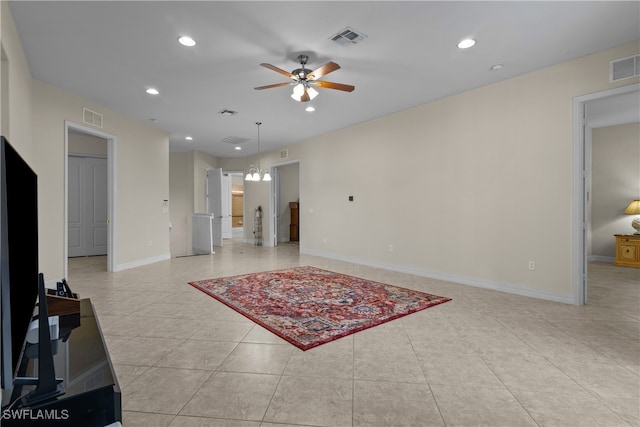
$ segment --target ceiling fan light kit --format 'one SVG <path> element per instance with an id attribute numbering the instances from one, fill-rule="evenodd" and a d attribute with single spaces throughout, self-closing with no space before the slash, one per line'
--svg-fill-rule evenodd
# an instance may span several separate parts
<path id="1" fill-rule="evenodd" d="M 309 59 L 307 55 L 302 54 L 298 56 L 301 67 L 289 72 L 268 63 L 261 63 L 260 65 L 287 77 L 293 80 L 293 82 L 285 82 L 262 86 L 254 88 L 257 90 L 294 85 L 293 91 L 291 97 L 298 102 L 306 102 L 314 99 L 318 95 L 318 91 L 314 87 L 332 89 L 348 92 L 352 92 L 355 88 L 353 85 L 349 85 L 318 80 L 322 77 L 341 68 L 336 62 L 329 62 L 312 71 L 305 67 Z"/>

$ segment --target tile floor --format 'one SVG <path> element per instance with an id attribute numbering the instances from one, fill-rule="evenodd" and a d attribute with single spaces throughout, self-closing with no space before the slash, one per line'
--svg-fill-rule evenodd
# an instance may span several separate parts
<path id="1" fill-rule="evenodd" d="M 299 254 L 297 246 L 285 244 L 275 249 L 231 242 L 211 256 L 185 257 L 116 273 L 106 273 L 104 257 L 69 259 L 69 280 L 73 289 L 94 302 L 123 392 L 123 427 L 272 426 L 640 426 L 640 270 L 597 263 L 590 265 L 589 306 L 571 306 Z M 188 281 L 295 266 L 309 265 L 450 297 L 452 301 L 306 351 L 301 351 L 187 284 Z"/>

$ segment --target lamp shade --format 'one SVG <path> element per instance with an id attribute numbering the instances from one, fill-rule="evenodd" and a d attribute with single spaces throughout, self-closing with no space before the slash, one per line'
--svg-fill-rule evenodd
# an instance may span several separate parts
<path id="1" fill-rule="evenodd" d="M 640 215 L 640 200 L 637 199 L 632 201 L 624 211 L 624 214 L 631 215 Z"/>

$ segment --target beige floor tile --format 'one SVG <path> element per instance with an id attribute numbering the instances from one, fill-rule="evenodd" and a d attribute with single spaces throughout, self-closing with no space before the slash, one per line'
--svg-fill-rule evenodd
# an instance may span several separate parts
<path id="1" fill-rule="evenodd" d="M 267 374 L 281 375 L 283 373 L 291 354 L 294 349 L 290 346 L 269 344 L 271 345 L 251 343 L 239 343 L 222 364 L 219 368 L 220 371 L 237 372 L 243 372 Z"/>
<path id="2" fill-rule="evenodd" d="M 628 369 L 621 366 L 606 364 L 579 364 L 581 365 L 563 366 L 562 368 L 565 373 L 590 392 L 598 396 L 608 396 L 633 398 L 640 402 L 640 376 L 631 373 Z"/>
<path id="3" fill-rule="evenodd" d="M 208 379 L 182 410 L 179 415 L 257 421 L 262 420 L 280 379 L 278 375 L 225 372 L 217 372 Z"/>
<path id="4" fill-rule="evenodd" d="M 147 366 L 125 365 L 115 364 L 113 366 L 115 370 L 119 386 L 122 388 L 129 384 L 131 382 L 149 369 L 149 367 Z"/>
<path id="5" fill-rule="evenodd" d="M 304 377 L 292 377 L 284 376 L 280 382 L 266 413 L 263 421 L 287 424 L 295 424 L 319 426 L 346 426 L 352 424 L 352 407 L 353 385 L 351 380 Z"/>
<path id="6" fill-rule="evenodd" d="M 296 350 L 292 352 L 284 373 L 286 376 L 306 376 L 330 378 L 352 379 L 354 370 L 353 355 L 353 338 L 349 336 L 337 340 L 311 349 L 306 351 Z"/>
<path id="7" fill-rule="evenodd" d="M 424 384 L 392 383 L 387 382 L 354 381 L 354 406 L 353 427 L 376 426 L 444 426 L 444 422 L 428 386 Z"/>
<path id="8" fill-rule="evenodd" d="M 169 426 L 170 427 L 260 427 L 261 424 L 258 422 L 224 419 L 209 418 L 185 416 L 176 416 Z"/>
<path id="9" fill-rule="evenodd" d="M 553 426 L 562 427 L 573 425 L 586 427 L 591 426 L 595 427 L 604 426 L 612 427 L 617 426 L 628 427 L 627 423 L 596 398 L 585 392 L 569 394 L 560 394 L 545 392 L 532 392 L 514 391 L 513 394 L 540 426 L 549 427 Z"/>
<path id="10" fill-rule="evenodd" d="M 188 339 L 156 363 L 155 366 L 181 368 L 187 369 L 216 370 L 239 344 L 233 342 L 217 341 L 205 341 Z"/>
<path id="11" fill-rule="evenodd" d="M 185 340 L 181 339 L 157 338 L 147 337 L 140 337 L 130 340 L 122 346 L 117 347 L 112 351 L 110 351 L 110 358 L 114 364 L 134 365 L 143 366 L 152 366 L 178 346 Z"/>
<path id="12" fill-rule="evenodd" d="M 123 416 L 122 425 L 128 427 L 168 427 L 174 418 L 174 415 L 158 414 L 138 412 L 128 411 L 123 411 Z"/>
<path id="13" fill-rule="evenodd" d="M 156 368 L 152 367 L 122 388 L 123 398 L 122 402 L 123 410 L 167 414 L 177 414 L 212 373 L 210 372 L 197 370 L 166 368 Z"/>
<path id="14" fill-rule="evenodd" d="M 275 334 L 264 328 L 256 324 L 255 323 L 253 327 L 249 332 L 243 339 L 242 342 L 246 343 L 265 344 L 271 344 L 290 345 L 287 341 L 281 338 Z"/>
<path id="15" fill-rule="evenodd" d="M 605 404 L 620 417 L 632 426 L 640 426 L 640 406 L 637 398 L 629 398 L 607 395 L 603 396 L 599 396 L 599 400 Z"/>
<path id="16" fill-rule="evenodd" d="M 227 341 L 232 342 L 240 342 L 244 339 L 254 326 L 254 322 L 223 321 L 217 320 L 207 320 L 200 325 L 189 337 L 190 339 L 201 340 Z"/>
<path id="17" fill-rule="evenodd" d="M 523 354 L 516 358 L 509 354 L 505 354 L 506 358 L 496 352 L 489 356 L 481 355 L 489 367 L 506 387 L 511 390 L 532 391 L 544 391 L 568 394 L 576 392 L 581 392 L 583 389 L 572 379 L 566 374 L 546 359 L 534 353 L 528 354 Z"/>
<path id="18" fill-rule="evenodd" d="M 420 361 L 424 373 L 429 384 L 454 385 L 461 386 L 491 388 L 505 388 L 502 383 L 479 355 L 475 354 L 454 354 L 442 352 L 441 353 L 431 352 L 426 353 L 416 352 Z"/>
<path id="19" fill-rule="evenodd" d="M 435 385 L 431 385 L 431 389 L 446 424 L 452 426 L 516 426 L 520 427 L 537 425 L 534 421 L 513 395 L 505 390 Z"/>
<path id="20" fill-rule="evenodd" d="M 420 383 L 425 384 L 426 380 L 416 354 L 407 348 L 399 348 L 394 345 L 382 345 L 374 349 L 367 347 L 363 348 L 359 348 L 356 342 L 354 353 L 354 379 L 396 382 Z"/>

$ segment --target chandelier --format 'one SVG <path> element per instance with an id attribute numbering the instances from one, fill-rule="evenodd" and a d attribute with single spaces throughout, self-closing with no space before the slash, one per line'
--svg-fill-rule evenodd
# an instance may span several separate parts
<path id="1" fill-rule="evenodd" d="M 257 127 L 258 143 L 258 157 L 257 166 L 251 165 L 248 172 L 245 177 L 245 181 L 271 181 L 271 176 L 267 170 L 260 168 L 260 128 L 261 122 L 256 122 Z"/>

